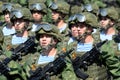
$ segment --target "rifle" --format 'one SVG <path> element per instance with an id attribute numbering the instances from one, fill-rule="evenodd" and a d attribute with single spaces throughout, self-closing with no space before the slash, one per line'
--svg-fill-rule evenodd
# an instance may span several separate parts
<path id="1" fill-rule="evenodd" d="M 114 40 L 116 43 L 120 43 L 120 34 L 118 34 L 114 36 Z"/>
<path id="2" fill-rule="evenodd" d="M 72 61 L 74 69 L 76 76 L 85 80 L 87 78 L 88 78 L 89 75 L 80 70 L 80 68 L 84 68 L 82 69 L 87 70 L 87 66 L 92 65 L 90 64 L 97 63 L 99 60 L 100 62 L 99 58 L 100 54 L 100 50 L 101 46 L 107 42 L 109 40 L 105 40 L 105 41 L 100 42 L 95 45 L 91 50 L 86 52 L 85 54 L 80 57 L 78 56 Z M 99 62 L 99 64 L 100 64 L 100 63 Z"/>
<path id="3" fill-rule="evenodd" d="M 34 37 L 30 37 L 27 41 L 21 44 L 15 48 L 12 52 L 12 54 L 10 58 L 6 57 L 8 58 L 6 58 L 2 61 L 0 61 L 0 74 L 4 74 L 4 75 L 10 71 L 10 69 L 7 65 L 10 61 L 15 60 L 13 61 L 20 60 L 21 60 L 21 56 L 27 54 L 29 51 L 30 50 L 34 48 L 35 44 Z M 23 53 L 25 54 L 22 54 Z"/>
<path id="4" fill-rule="evenodd" d="M 59 74 L 66 66 L 65 57 L 68 56 L 69 56 L 69 54 L 75 49 L 72 49 L 62 54 L 58 55 L 58 56 L 54 61 L 49 63 L 44 67 L 43 68 L 39 67 L 35 70 L 28 80 L 42 80 L 47 79 L 45 80 L 50 80 L 50 76 L 53 75 Z"/>

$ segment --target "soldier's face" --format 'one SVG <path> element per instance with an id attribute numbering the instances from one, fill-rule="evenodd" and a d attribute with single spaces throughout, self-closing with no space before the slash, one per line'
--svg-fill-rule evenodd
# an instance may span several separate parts
<path id="1" fill-rule="evenodd" d="M 48 46 L 51 42 L 52 38 L 51 36 L 47 34 L 42 34 L 44 35 L 40 35 L 39 42 L 42 47 Z"/>
<path id="2" fill-rule="evenodd" d="M 22 19 L 16 19 L 14 23 L 14 26 L 16 30 L 20 30 L 24 28 L 25 26 L 25 21 Z"/>
<path id="3" fill-rule="evenodd" d="M 10 23 L 10 17 L 9 13 L 8 13 L 4 15 L 4 18 L 6 23 Z"/>
<path id="4" fill-rule="evenodd" d="M 78 29 L 76 25 L 71 25 L 71 32 L 73 37 L 77 37 L 78 35 Z"/>
<path id="5" fill-rule="evenodd" d="M 33 11 L 32 16 L 35 21 L 40 21 L 41 20 L 43 15 L 39 12 L 34 12 Z"/>
<path id="6" fill-rule="evenodd" d="M 52 19 L 55 21 L 57 21 L 60 15 L 58 12 L 54 11 L 52 11 Z"/>
<path id="7" fill-rule="evenodd" d="M 106 17 L 102 17 L 100 20 L 100 25 L 103 29 L 104 28 L 109 24 L 110 21 L 111 20 Z"/>
<path id="8" fill-rule="evenodd" d="M 78 27 L 78 35 L 82 35 L 86 32 L 87 28 L 84 24 L 79 24 Z"/>

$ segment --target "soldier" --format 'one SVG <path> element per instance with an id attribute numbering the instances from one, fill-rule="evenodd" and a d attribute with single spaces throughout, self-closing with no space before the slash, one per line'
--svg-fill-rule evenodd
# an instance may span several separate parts
<path id="1" fill-rule="evenodd" d="M 92 35 L 93 27 L 97 27 L 98 23 L 97 18 L 94 14 L 86 12 L 82 13 L 73 15 L 75 16 L 73 17 L 72 15 L 69 19 L 69 23 L 76 22 L 76 23 L 78 30 L 78 36 L 77 41 L 74 41 L 71 43 L 70 44 L 71 47 L 75 47 L 76 49 L 76 54 L 77 56 L 81 56 L 86 53 L 86 52 L 91 50 L 93 46 L 96 42 L 96 38 L 95 40 L 94 37 Z M 93 64 L 87 67 L 89 68 L 88 69 L 83 71 L 89 75 L 90 76 L 86 79 L 89 80 L 106 80 L 107 78 L 107 71 L 105 67 L 106 66 L 101 65 L 103 66 L 98 66 L 97 64 Z"/>
<path id="2" fill-rule="evenodd" d="M 4 36 L 7 36 L 11 34 L 15 33 L 15 31 L 14 27 L 13 27 L 11 22 L 10 19 L 10 14 L 13 9 L 13 5 L 10 3 L 4 3 L 2 7 L 3 15 L 4 13 L 5 24 L 3 25 L 3 29 L 2 29 Z"/>
<path id="3" fill-rule="evenodd" d="M 58 43 L 62 41 L 62 37 L 61 39 L 60 34 L 57 28 L 56 27 L 56 26 L 51 25 L 47 24 L 43 24 L 42 26 L 41 24 L 41 29 L 40 29 L 36 32 L 37 36 L 37 40 L 39 40 L 39 43 L 41 48 L 41 52 L 37 52 L 37 54 L 39 54 L 38 58 L 37 59 L 37 65 L 43 66 L 44 65 L 50 62 L 54 61 L 55 58 L 57 58 L 57 53 L 58 55 L 61 51 L 61 46 L 58 45 Z M 66 62 L 67 66 L 68 65 L 64 70 L 62 73 L 62 75 L 61 73 L 57 76 L 53 76 L 52 75 L 51 80 L 58 80 L 61 78 L 58 78 L 58 76 L 60 77 L 60 75 L 62 80 L 67 80 L 69 79 L 76 80 L 76 77 L 74 73 L 70 62 Z"/>
<path id="4" fill-rule="evenodd" d="M 12 54 L 10 50 L 13 48 L 14 48 L 18 45 L 25 42 L 28 38 L 29 37 L 27 29 L 28 27 L 29 22 L 31 15 L 30 17 L 30 13 L 29 9 L 25 8 L 21 8 L 13 10 L 10 16 L 11 16 L 11 21 L 13 24 L 16 30 L 16 34 L 11 35 L 10 38 L 11 39 L 9 39 L 4 42 L 3 49 L 4 54 L 3 55 L 7 56 L 5 57 L 10 57 Z M 25 80 L 26 78 L 27 77 L 23 74 L 21 73 L 23 73 L 21 65 L 17 62 L 19 61 L 11 61 L 10 64 L 7 65 L 11 68 L 10 74 L 9 72 L 10 76 L 9 79 L 11 80 L 15 80 L 17 77 L 17 79 L 19 78 L 21 80 Z M 6 77 L 4 76 L 0 76 L 1 79 L 3 80 L 7 80 L 8 79 L 4 79 L 7 78 L 7 75 Z M 18 71 L 21 70 L 21 72 Z"/>
<path id="5" fill-rule="evenodd" d="M 6 23 L 2 25 L 2 29 L 4 27 L 5 30 L 3 30 L 4 35 L 7 36 L 5 35 L 13 34 L 13 32 L 16 32 L 12 29 L 13 27 L 12 25 L 11 27 L 10 14 L 11 12 L 14 8 L 21 7 L 19 4 L 15 3 L 3 3 L 3 4 L 1 8 L 2 13 L 4 16 L 4 23 Z M 7 31 L 8 30 L 10 31 Z M 11 32 L 11 30 L 12 30 L 12 31 Z M 7 33 L 8 32 L 10 33 Z"/>
<path id="6" fill-rule="evenodd" d="M 13 35 L 15 33 L 15 29 L 12 25 L 12 24 L 10 20 L 10 14 L 13 9 L 13 5 L 10 3 L 4 3 L 2 6 L 2 11 L 4 12 L 2 12 L 4 16 L 4 21 L 5 19 L 3 26 L 2 24 L 1 29 L 2 31 L 4 36 L 4 40 L 3 49 L 7 49 L 8 44 L 7 46 L 8 43 L 9 45 L 9 41 L 12 33 Z M 6 43 L 7 43 L 7 44 L 6 45 Z"/>
<path id="7" fill-rule="evenodd" d="M 30 3 L 30 4 L 29 8 L 32 14 L 33 20 L 32 30 L 30 31 L 35 32 L 36 28 L 43 20 L 43 18 L 46 13 L 46 7 L 44 3 L 34 2 L 36 3 Z"/>
<path id="8" fill-rule="evenodd" d="M 114 37 L 112 36 L 116 34 L 115 25 L 118 18 L 118 13 L 114 7 L 110 7 L 108 8 L 104 8 L 99 10 L 99 14 L 100 26 L 101 30 L 100 31 L 100 40 L 102 40 L 102 41 L 106 39 L 110 40 L 114 39 L 111 37 Z"/>
<path id="9" fill-rule="evenodd" d="M 110 77 L 109 80 L 119 80 L 120 78 L 120 63 L 119 59 L 115 54 L 116 52 L 113 47 L 114 47 L 114 44 L 111 43 L 113 43 L 111 39 L 110 41 L 109 41 L 101 47 L 101 53 L 102 51 L 101 56 L 102 57 L 101 60 L 102 58 L 107 68 L 110 73 L 109 74 Z"/>
<path id="10" fill-rule="evenodd" d="M 119 43 L 119 30 L 120 32 L 119 25 L 120 27 L 119 22 L 120 24 L 119 19 L 118 20 L 117 27 L 116 27 L 118 31 L 118 33 L 114 36 L 113 37 L 114 40 L 117 44 L 118 42 L 118 45 L 114 45 L 115 48 L 113 48 L 115 50 L 115 54 L 112 50 L 111 50 L 112 48 L 107 48 L 109 46 L 107 44 L 105 49 L 103 46 L 103 50 L 106 50 L 106 48 L 108 49 L 109 53 L 106 54 L 102 54 L 103 59 L 104 59 L 107 61 L 105 62 L 108 68 L 109 72 L 110 72 L 113 79 L 115 80 L 119 80 L 120 78 L 120 67 L 119 69 L 120 65 L 119 61 L 120 63 L 119 59 L 120 61 L 119 54 L 117 54 L 119 51 L 117 50 L 120 50 Z M 119 11 L 119 8 L 116 10 Z M 110 53 L 111 51 L 112 51 L 112 53 Z M 117 55 L 116 57 L 116 53 Z M 120 16 L 119 15 L 119 17 L 120 17 Z M 105 45 L 104 44 L 104 46 L 105 46 Z M 112 46 L 112 45 L 111 44 L 111 46 Z M 117 47 L 115 47 L 115 46 L 116 46 Z"/>
<path id="11" fill-rule="evenodd" d="M 16 32 L 17 33 L 12 36 L 12 42 L 11 40 L 12 45 L 14 45 L 18 44 L 23 43 L 28 39 L 29 35 L 28 31 L 27 30 L 29 27 L 29 23 L 31 19 L 31 17 L 32 17 L 30 12 L 29 9 L 25 8 L 17 8 L 19 9 L 14 9 L 11 14 L 11 20 L 15 28 Z"/>
<path id="12" fill-rule="evenodd" d="M 70 34 L 69 38 L 64 39 L 66 40 L 68 41 L 66 41 L 68 45 L 72 42 L 76 41 L 78 37 L 78 27 L 76 23 L 77 22 L 69 22 L 68 25 L 69 23 Z"/>
<path id="13" fill-rule="evenodd" d="M 49 8 L 53 11 L 52 12 L 51 16 L 52 14 L 53 24 L 57 26 L 61 34 L 65 35 L 69 33 L 68 32 L 67 26 L 68 26 L 66 22 L 65 23 L 65 18 L 66 18 L 68 14 L 69 16 L 69 11 L 70 5 L 64 1 L 55 1 L 57 2 L 52 2 L 50 6 L 49 4 Z M 63 7 L 63 5 L 64 5 L 64 6 Z"/>
<path id="14" fill-rule="evenodd" d="M 60 34 L 58 30 L 57 28 L 56 30 L 56 26 L 46 23 L 41 23 L 41 25 L 39 25 L 39 27 L 36 32 L 36 38 L 38 41 L 38 46 L 37 46 L 35 51 L 33 52 L 31 52 L 25 56 L 22 57 L 22 61 L 16 63 L 20 63 L 19 64 L 15 66 L 14 64 L 14 66 L 12 65 L 9 67 L 14 68 L 17 66 L 17 69 L 22 70 L 18 73 L 15 73 L 21 75 L 24 80 L 28 79 L 26 78 L 30 76 L 30 73 L 28 73 L 32 70 L 34 71 L 36 68 L 41 66 L 42 67 L 43 67 L 49 63 L 50 62 L 54 61 L 55 59 L 56 58 L 57 58 L 59 53 L 62 54 L 61 51 L 61 46 L 58 45 L 61 41 L 62 40 L 60 36 Z M 63 73 L 61 73 L 57 75 L 50 76 L 51 80 L 67 80 L 69 79 L 76 80 L 76 77 L 73 70 L 70 60 L 68 60 L 65 58 L 67 66 L 62 72 Z M 19 65 L 22 65 L 22 69 L 21 69 Z"/>
<path id="15" fill-rule="evenodd" d="M 4 38 L 2 30 L 0 28 L 0 61 L 6 56 L 4 55 L 3 54 L 3 49 L 2 49 Z M 7 80 L 7 78 L 5 76 L 1 75 L 0 76 L 0 80 Z"/>
<path id="16" fill-rule="evenodd" d="M 15 8 L 13 7 L 22 7 L 18 4 L 6 3 L 4 3 L 2 7 L 3 15 L 4 13 L 5 24 L 3 24 L 1 28 L 2 28 L 2 31 L 4 36 L 4 40 L 6 43 L 4 44 L 8 43 L 9 43 L 9 42 L 11 35 L 15 33 L 16 32 L 14 26 L 13 26 L 11 21 L 10 20 L 10 15 L 11 11 Z"/>
<path id="17" fill-rule="evenodd" d="M 31 17 L 31 13 L 30 13 L 29 9 L 25 8 L 16 8 L 18 9 L 14 9 L 12 12 L 10 16 L 11 16 L 11 22 L 13 23 L 14 29 L 15 27 L 16 33 L 11 35 L 10 34 L 9 40 L 6 40 L 4 47 L 4 49 L 9 50 L 12 48 L 16 48 L 14 47 L 22 43 L 23 43 L 27 40 L 29 36 L 29 32 L 27 30 L 29 26 L 29 22 Z"/>
<path id="18" fill-rule="evenodd" d="M 12 35 L 11 36 L 9 40 L 4 42 L 5 45 L 3 46 L 4 50 L 4 55 L 5 53 L 6 57 L 11 57 L 12 54 L 13 56 L 13 52 L 12 52 L 14 48 L 20 44 L 25 42 L 29 37 L 29 31 L 28 33 L 27 29 L 29 26 L 29 21 L 30 21 L 32 16 L 31 15 L 31 11 L 30 13 L 29 9 L 25 8 L 19 8 L 12 10 L 12 11 L 10 15 L 11 21 L 13 24 L 16 30 L 16 33 Z M 7 65 L 10 67 L 11 71 L 9 73 L 8 71 L 9 77 L 9 79 L 12 80 L 17 80 L 15 79 L 23 80 L 27 80 L 23 69 L 21 65 L 23 65 L 21 64 L 25 62 L 21 60 L 21 62 L 18 61 L 20 60 L 15 60 L 17 61 L 12 61 Z M 8 76 L 5 76 L 7 78 L 8 80 Z M 3 77 L 4 77 L 4 76 L 0 76 Z"/>
<path id="19" fill-rule="evenodd" d="M 31 52 L 25 56 L 23 56 L 21 61 L 11 61 L 8 66 L 9 66 L 11 70 L 10 69 L 9 76 L 10 74 L 9 79 L 14 80 L 18 79 L 21 80 L 27 80 L 27 79 L 30 75 L 30 70 L 34 70 L 38 67 L 40 66 L 43 67 L 49 63 L 50 62 L 54 61 L 58 56 L 58 54 L 62 54 L 63 51 L 61 50 L 61 46 L 57 45 L 61 42 L 62 38 L 61 39 L 59 31 L 56 27 L 56 26 L 46 23 L 42 23 L 37 30 L 36 34 L 36 38 L 39 42 L 38 41 L 38 46 L 36 50 L 37 51 Z M 60 74 L 56 75 L 50 76 L 51 80 L 68 80 L 72 79 L 73 80 L 77 80 L 75 75 L 73 69 L 71 62 L 68 58 L 65 58 L 66 64 L 66 66 Z M 2 77 L 2 75 L 0 78 L 4 79 Z M 5 78 L 4 80 L 6 80 Z"/>
<path id="20" fill-rule="evenodd" d="M 82 5 L 82 12 L 89 12 L 95 14 L 97 17 L 98 13 L 99 7 L 96 3 L 90 3 Z M 96 33 L 97 32 L 97 28 L 99 27 L 94 27 L 93 30 L 92 34 Z"/>
<path id="21" fill-rule="evenodd" d="M 91 33 L 92 33 L 94 25 L 95 26 L 97 26 L 97 18 L 94 14 L 87 12 L 83 12 L 85 13 L 77 14 L 76 14 L 70 17 L 69 20 L 69 24 L 76 23 L 76 24 L 78 31 L 78 39 L 76 39 L 82 43 L 92 43 L 93 44 L 95 42 L 93 38 Z"/>
<path id="22" fill-rule="evenodd" d="M 114 47 L 113 47 L 115 51 L 115 55 L 119 57 L 120 55 L 119 46 L 120 45 L 116 43 L 118 43 L 117 36 L 115 36 L 119 33 L 118 32 L 116 29 L 117 27 L 116 22 L 118 21 L 118 17 L 119 17 L 117 10 L 115 9 L 117 8 L 112 7 L 101 9 L 100 8 L 99 14 L 100 18 L 99 16 L 100 20 L 100 29 L 101 27 L 100 32 L 100 40 L 106 40 L 104 39 L 113 40 L 111 41 L 114 45 Z"/>

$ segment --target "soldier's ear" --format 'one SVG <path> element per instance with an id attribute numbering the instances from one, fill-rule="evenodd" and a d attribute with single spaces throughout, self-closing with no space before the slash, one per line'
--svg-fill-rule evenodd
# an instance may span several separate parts
<path id="1" fill-rule="evenodd" d="M 56 45 L 58 42 L 58 41 L 54 36 L 52 39 L 52 43 Z"/>
<path id="2" fill-rule="evenodd" d="M 109 23 L 112 27 L 115 23 L 115 21 L 114 20 L 110 20 Z"/>

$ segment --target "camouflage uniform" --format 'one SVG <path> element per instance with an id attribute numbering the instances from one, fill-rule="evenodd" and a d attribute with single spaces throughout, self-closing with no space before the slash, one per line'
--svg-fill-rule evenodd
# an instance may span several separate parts
<path id="1" fill-rule="evenodd" d="M 7 57 L 3 54 L 3 44 L 4 38 L 1 28 L 0 30 L 0 61 L 4 59 L 5 58 Z M 0 80 L 7 80 L 7 79 L 4 75 L 0 75 Z"/>
<path id="2" fill-rule="evenodd" d="M 39 59 L 40 57 L 39 56 L 44 52 L 40 51 L 43 49 L 39 46 L 35 49 L 37 50 L 31 54 L 26 55 L 28 56 L 23 57 L 23 61 L 25 62 L 22 62 L 23 66 L 23 68 L 24 68 L 26 73 L 24 73 L 28 76 L 30 76 L 29 72 L 30 70 L 34 70 L 38 67 L 40 66 L 43 67 L 48 63 L 49 63 L 49 62 L 41 64 L 38 64 Z M 69 59 L 65 59 L 66 61 L 67 67 L 62 71 L 63 72 L 57 75 L 54 75 L 50 77 L 51 79 L 52 80 L 66 80 L 71 79 L 72 80 L 76 80 L 76 77 L 73 70 L 71 63 Z M 60 34 L 57 32 L 59 32 L 56 28 L 56 26 L 48 25 L 53 28 L 50 30 L 52 31 L 46 31 L 42 28 L 38 29 L 38 31 L 36 33 L 36 39 L 39 40 L 39 36 L 37 35 L 46 34 L 53 36 L 60 42 L 61 40 Z M 57 58 L 59 53 L 61 54 L 61 47 L 59 43 L 56 45 L 57 53 L 55 56 L 55 58 Z M 46 25 L 46 23 L 41 23 L 44 24 Z M 45 26 L 40 26 L 43 27 L 47 27 Z"/>
<path id="3" fill-rule="evenodd" d="M 64 1 L 59 1 L 61 0 L 52 2 L 51 3 L 48 7 L 54 12 L 55 10 L 57 14 L 58 12 L 59 16 L 57 20 L 53 20 L 53 24 L 57 26 L 61 34 L 64 36 L 68 35 L 68 30 L 69 32 L 68 26 L 66 22 L 69 15 L 70 5 Z M 61 23 L 62 20 L 64 22 Z M 61 25 L 58 24 L 60 23 Z M 64 6 L 63 7 L 63 5 L 64 5 Z M 52 14 L 51 13 L 51 15 L 52 15 Z M 53 15 L 54 15 L 54 14 L 53 13 Z M 59 28 L 59 26 L 60 26 L 60 27 Z"/>
<path id="4" fill-rule="evenodd" d="M 19 62 L 20 61 L 11 61 L 8 65 L 11 69 L 10 73 L 9 71 L 10 77 L 10 79 L 13 80 L 27 80 L 27 79 L 22 66 L 21 67 L 22 63 L 25 63 L 23 61 Z M 11 14 L 11 20 L 13 23 L 15 19 L 16 21 L 16 18 L 20 18 L 21 16 L 24 18 L 21 18 L 25 20 L 25 22 L 29 21 L 31 16 L 30 17 L 30 13 L 29 9 L 25 8 L 18 8 L 14 10 L 13 10 Z M 4 50 L 3 52 L 5 53 L 3 55 L 7 56 L 3 58 L 10 57 L 11 57 L 12 54 L 11 49 L 12 48 L 14 48 L 18 45 L 14 45 L 14 47 L 11 42 L 11 40 L 13 39 L 9 39 L 10 42 L 8 43 L 7 43 L 3 46 Z M 11 48 L 9 45 L 9 49 L 7 49 L 7 45 L 6 44 L 11 44 Z M 4 77 L 4 76 L 0 76 L 1 79 L 3 80 L 5 79 L 3 79 Z M 28 26 L 29 25 L 25 26 L 27 30 Z M 28 35 L 27 39 L 29 37 Z M 13 35 L 15 35 L 14 33 Z M 11 37 L 12 38 L 12 34 Z"/>
<path id="5" fill-rule="evenodd" d="M 23 42 L 27 40 L 29 36 L 32 36 L 30 35 L 28 30 L 30 26 L 29 21 L 30 23 L 31 17 L 32 17 L 30 12 L 29 9 L 25 8 L 16 8 L 18 9 L 14 9 L 11 14 L 11 19 L 12 23 L 15 23 L 15 20 L 18 19 L 22 18 L 22 20 L 25 20 L 23 21 L 27 23 L 23 26 L 23 28 L 19 30 L 17 29 L 16 28 L 16 33 L 12 35 L 12 37 L 11 41 L 14 37 L 15 35 L 17 38 L 17 34 L 22 34 L 21 38 L 27 38 L 22 40 L 24 41 L 22 42 L 21 43 L 25 43 Z M 25 37 L 23 37 L 24 30 L 25 31 L 27 31 L 27 36 Z M 14 45 L 12 41 L 9 42 L 13 44 L 11 45 L 17 46 L 17 45 L 21 44 L 20 43 L 20 42 L 15 44 Z M 13 47 L 14 46 L 12 46 L 12 47 Z"/>
<path id="6" fill-rule="evenodd" d="M 113 23 L 111 26 L 110 22 L 105 27 L 105 28 L 100 30 L 100 33 L 104 33 L 106 36 L 108 40 L 111 40 L 111 39 L 109 39 L 109 35 L 111 35 L 112 36 L 116 34 L 109 34 L 109 35 L 107 34 L 110 28 L 113 28 L 116 31 L 115 28 L 116 28 L 116 23 L 115 22 L 118 20 L 118 17 L 119 16 L 118 13 L 114 7 L 104 8 L 99 10 L 99 21 L 102 18 L 106 17 L 106 18 L 110 19 L 110 21 L 112 21 Z M 104 29 L 106 30 L 104 31 Z M 100 27 L 101 28 L 101 27 Z M 107 36 L 108 36 L 108 37 Z M 112 38 L 112 37 L 111 38 Z M 102 39 L 101 39 L 102 40 Z"/>
<path id="7" fill-rule="evenodd" d="M 90 76 L 85 80 L 107 80 L 108 75 L 107 77 L 107 71 L 104 65 L 100 66 L 98 66 L 98 65 L 94 63 L 95 64 L 93 64 L 87 67 L 89 68 L 86 70 L 82 70 Z M 81 17 L 77 16 L 76 20 L 75 18 L 74 21 L 70 21 L 73 22 L 77 21 L 82 23 L 83 22 L 88 25 L 92 27 L 95 27 L 96 26 L 97 28 L 98 24 L 97 25 L 98 21 L 97 23 L 97 17 L 91 13 L 85 12 L 80 14 L 81 16 Z M 69 46 L 74 47 L 76 48 L 76 52 L 77 56 L 82 56 L 82 55 L 86 53 L 84 52 L 91 50 L 93 46 L 94 43 L 95 45 L 96 43 L 96 39 L 93 40 L 95 41 L 91 44 L 92 46 L 90 47 L 91 46 L 86 44 L 86 43 L 82 42 L 81 43 L 81 47 L 78 46 L 80 42 L 76 41 L 78 40 L 72 42 L 72 43 L 69 44 Z M 83 14 L 84 16 L 83 18 L 82 16 Z M 86 45 L 86 48 L 85 46 Z"/>
<path id="8" fill-rule="evenodd" d="M 117 20 L 115 25 L 116 31 L 116 35 L 113 36 L 113 40 L 115 41 L 116 45 L 115 44 L 116 48 L 116 52 L 117 56 L 119 56 L 120 58 L 120 45 L 119 47 L 120 43 L 119 40 L 120 28 L 120 13 L 119 8 L 116 8 L 116 10 L 117 10 L 119 14 L 119 18 Z"/>
<path id="9" fill-rule="evenodd" d="M 15 30 L 12 24 L 12 22 L 7 23 L 6 21 L 5 24 L 1 25 L 3 26 L 1 27 L 4 35 L 4 49 L 10 49 L 8 48 L 12 47 L 11 40 L 12 35 L 15 33 Z M 12 3 L 4 3 L 2 7 L 3 14 L 5 15 L 7 13 L 3 13 L 6 12 L 10 14 L 13 9 L 18 7 L 22 7 L 18 4 Z"/>
<path id="10" fill-rule="evenodd" d="M 106 35 L 106 39 L 110 40 L 112 40 L 114 41 L 113 45 L 115 45 L 113 47 L 115 51 L 115 55 L 118 56 L 120 55 L 119 46 L 119 44 L 116 38 L 117 38 L 118 33 L 119 34 L 117 30 L 116 31 L 117 26 L 116 23 L 118 19 L 118 15 L 119 16 L 117 11 L 115 7 L 110 7 L 108 8 L 103 8 L 103 10 L 100 10 L 99 14 L 99 18 L 103 17 L 107 17 L 108 18 L 114 22 L 112 27 L 114 28 L 115 32 L 115 34 L 113 35 L 110 36 L 112 36 L 111 39 L 109 37 L 110 33 L 109 35 L 106 34 L 104 32 L 105 36 Z M 100 34 L 105 31 L 101 30 L 101 28 L 100 27 L 97 33 L 97 35 Z M 103 37 L 104 38 L 100 37 L 100 35 L 99 35 L 99 39 L 102 40 L 105 38 Z M 109 27 L 110 25 L 105 26 L 109 29 Z M 108 36 L 108 38 L 107 37 Z"/>
<path id="11" fill-rule="evenodd" d="M 29 0 L 29 8 L 31 12 L 33 19 L 32 17 L 33 21 L 32 23 L 31 21 L 31 27 L 30 34 L 34 34 L 32 35 L 35 36 L 35 32 L 37 28 L 37 25 L 38 27 L 41 22 L 46 22 L 44 19 L 44 15 L 45 17 L 47 13 L 46 6 L 43 2 L 41 2 L 38 0 L 32 1 L 34 0 Z M 38 15 L 35 17 L 34 19 L 34 15 Z M 36 20 L 36 18 L 39 18 L 39 19 Z M 40 15 L 42 17 L 39 17 Z M 38 17 L 37 17 L 37 16 L 38 16 Z"/>
<path id="12" fill-rule="evenodd" d="M 10 37 L 11 35 L 9 35 L 15 32 L 15 30 L 11 28 L 9 29 L 9 27 L 11 27 L 11 25 L 10 24 L 11 22 L 8 23 L 5 20 L 3 25 L 1 25 L 1 30 L 2 30 L 4 37 L 4 44 L 3 44 L 3 50 L 6 49 L 7 46 L 5 47 L 6 43 L 9 43 Z M 2 5 L 2 13 L 5 17 L 6 13 L 10 15 L 11 10 L 12 11 L 13 8 L 13 5 L 11 3 L 5 3 Z M 9 33 L 9 31 L 12 31 L 12 33 Z M 8 29 L 8 30 L 5 30 L 5 29 Z M 7 34 L 5 32 L 7 32 Z M 8 31 L 8 30 L 10 30 Z M 8 6 L 9 6 L 9 7 Z M 8 28 L 7 27 L 8 27 Z"/>
<path id="13" fill-rule="evenodd" d="M 101 53 L 102 58 L 105 63 L 108 70 L 111 74 L 112 78 L 112 80 L 119 80 L 120 78 L 120 70 L 119 65 L 120 67 L 119 58 L 115 56 L 115 52 L 116 53 L 113 47 L 114 47 L 114 46 L 113 42 L 115 41 L 110 40 L 112 41 L 109 41 L 101 47 L 102 55 Z"/>

